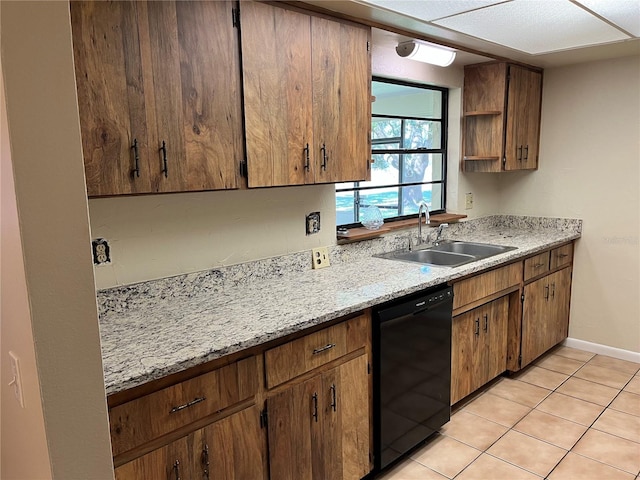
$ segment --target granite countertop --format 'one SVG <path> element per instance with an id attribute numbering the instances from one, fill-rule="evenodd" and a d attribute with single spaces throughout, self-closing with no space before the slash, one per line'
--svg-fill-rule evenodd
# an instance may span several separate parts
<path id="1" fill-rule="evenodd" d="M 105 290 L 98 292 L 99 317 L 104 374 L 107 394 L 113 394 L 188 368 L 390 300 L 408 294 L 520 258 L 580 237 L 582 224 L 580 220 L 503 216 L 494 216 L 450 225 L 443 238 L 513 246 L 517 249 L 455 268 L 429 266 L 377 258 L 371 255 L 404 247 L 415 234 L 414 229 L 368 241 L 330 247 L 331 267 L 312 271 L 309 251 L 296 254 Z M 433 240 L 435 229 L 429 229 L 429 239 Z"/>

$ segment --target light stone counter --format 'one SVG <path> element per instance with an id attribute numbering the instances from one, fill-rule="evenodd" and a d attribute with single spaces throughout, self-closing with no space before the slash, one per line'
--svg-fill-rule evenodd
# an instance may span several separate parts
<path id="1" fill-rule="evenodd" d="M 493 216 L 451 225 L 445 232 L 444 238 L 512 246 L 518 249 L 455 268 L 429 266 L 376 258 L 371 255 L 406 247 L 410 237 L 415 239 L 415 228 L 368 241 L 330 247 L 331 267 L 319 270 L 311 270 L 310 252 L 306 252 L 105 290 L 98 292 L 99 317 L 104 374 L 107 394 L 113 394 L 188 368 L 384 302 L 408 294 L 520 258 L 580 237 L 582 224 L 580 220 L 503 216 Z M 433 240 L 435 229 L 428 229 L 429 241 Z"/>

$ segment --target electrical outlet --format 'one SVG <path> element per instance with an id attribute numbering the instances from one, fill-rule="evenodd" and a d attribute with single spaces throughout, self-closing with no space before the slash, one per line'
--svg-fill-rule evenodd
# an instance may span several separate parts
<path id="1" fill-rule="evenodd" d="M 309 235 L 317 233 L 320 231 L 320 212 L 313 212 L 306 216 L 306 235 Z"/>
<path id="2" fill-rule="evenodd" d="M 317 269 L 327 267 L 330 265 L 329 256 L 327 247 L 320 247 L 312 249 L 312 253 L 313 269 Z"/>
<path id="3" fill-rule="evenodd" d="M 110 247 L 106 239 L 98 238 L 92 241 L 92 245 L 93 261 L 94 265 L 101 265 L 106 264 L 111 262 L 110 254 Z"/>
<path id="4" fill-rule="evenodd" d="M 465 209 L 468 210 L 472 209 L 473 207 L 473 194 L 471 193 L 466 193 L 465 198 Z"/>
<path id="5" fill-rule="evenodd" d="M 14 396 L 21 408 L 24 408 L 24 400 L 23 396 L 22 387 L 21 377 L 19 365 L 19 359 L 15 353 L 10 351 L 9 354 L 10 357 L 11 373 L 12 380 L 9 382 L 9 386 L 13 389 Z"/>

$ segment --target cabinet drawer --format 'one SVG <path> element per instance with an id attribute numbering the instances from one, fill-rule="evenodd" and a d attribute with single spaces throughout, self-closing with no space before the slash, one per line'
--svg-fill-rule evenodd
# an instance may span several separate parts
<path id="1" fill-rule="evenodd" d="M 522 279 L 522 262 L 517 262 L 491 271 L 468 278 L 459 282 L 454 283 L 454 310 L 463 306 L 519 284 Z"/>
<path id="2" fill-rule="evenodd" d="M 115 456 L 223 409 L 255 395 L 258 387 L 257 357 L 253 356 L 199 376 L 112 408 L 109 412 L 113 454 Z"/>
<path id="3" fill-rule="evenodd" d="M 550 261 L 551 267 L 549 268 L 554 269 L 566 265 L 570 264 L 572 262 L 573 254 L 573 243 L 571 243 L 551 250 L 551 259 Z"/>
<path id="4" fill-rule="evenodd" d="M 266 384 L 268 388 L 274 387 L 300 375 L 365 346 L 368 338 L 369 329 L 368 315 L 362 315 L 324 329 L 266 351 L 265 356 Z"/>
<path id="5" fill-rule="evenodd" d="M 530 258 L 527 258 L 524 262 L 524 282 L 539 275 L 546 273 L 549 269 L 549 263 L 550 253 L 551 252 L 547 251 Z"/>

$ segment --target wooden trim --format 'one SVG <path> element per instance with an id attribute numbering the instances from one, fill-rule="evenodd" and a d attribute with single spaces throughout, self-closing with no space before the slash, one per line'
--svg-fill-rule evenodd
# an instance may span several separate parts
<path id="1" fill-rule="evenodd" d="M 520 290 L 520 285 L 516 285 L 487 296 L 462 306 L 458 308 L 453 310 L 453 315 L 454 317 L 461 314 L 478 307 L 497 299 L 504 296 Z"/>
<path id="2" fill-rule="evenodd" d="M 500 115 L 504 112 L 497 110 L 493 110 L 495 111 L 472 111 L 464 112 L 463 116 L 487 116 L 496 115 Z"/>

